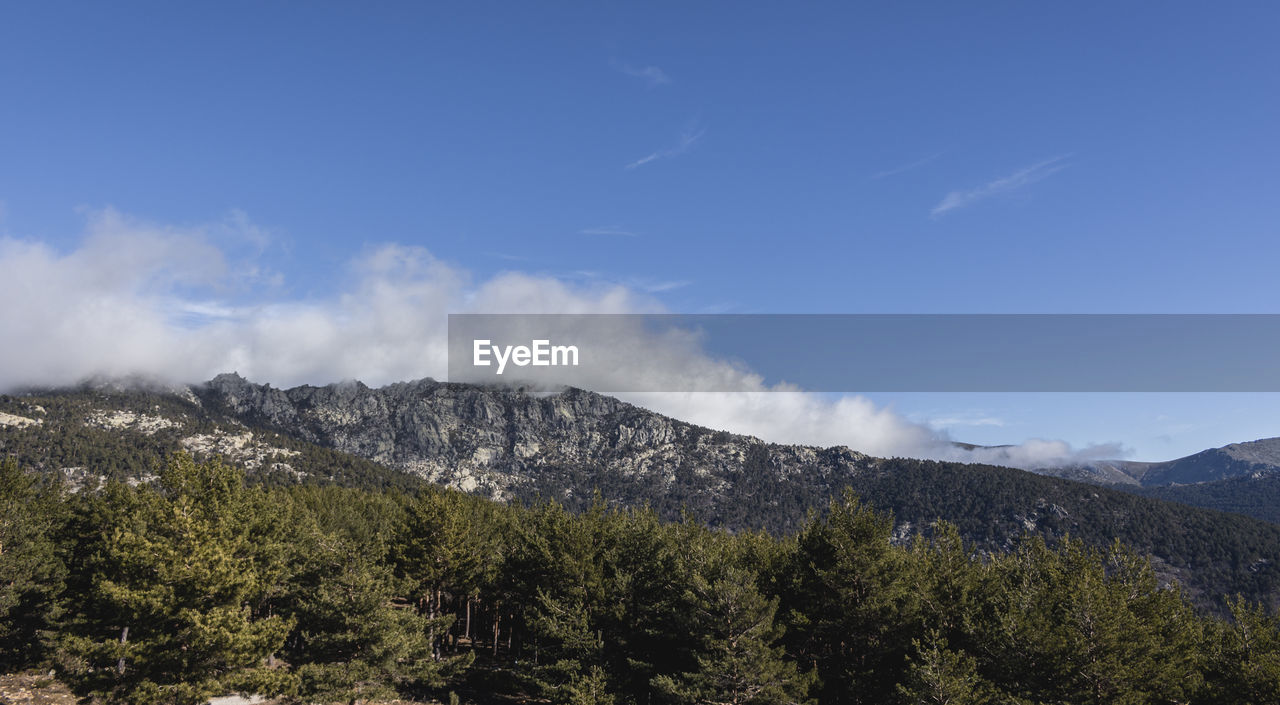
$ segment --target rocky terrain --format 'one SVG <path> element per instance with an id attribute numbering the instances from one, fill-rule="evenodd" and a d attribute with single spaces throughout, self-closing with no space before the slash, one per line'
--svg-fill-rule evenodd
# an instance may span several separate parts
<path id="1" fill-rule="evenodd" d="M 711 491 L 724 491 L 730 478 L 752 463 L 764 463 L 779 479 L 809 481 L 846 474 L 875 465 L 876 459 L 843 447 L 825 449 L 767 444 L 756 438 L 714 431 L 650 412 L 610 397 L 574 389 L 555 394 L 531 394 L 522 390 L 440 383 L 427 379 L 372 389 L 358 382 L 283 390 L 251 383 L 236 375 L 223 375 L 193 390 L 208 408 L 224 411 L 248 424 L 264 426 L 466 491 L 477 491 L 506 500 L 533 486 L 554 487 L 585 471 L 598 479 L 671 487 L 690 481 L 706 483 Z M 583 489 L 570 483 L 561 488 L 570 493 Z"/>
<path id="2" fill-rule="evenodd" d="M 0 397 L 0 413 L 41 422 L 0 425 L 0 452 L 37 471 L 62 474 L 77 487 L 90 487 L 108 478 L 145 483 L 163 457 L 177 450 L 222 457 L 247 469 L 252 480 L 275 483 L 321 482 L 368 488 L 436 483 L 502 501 L 554 500 L 579 511 L 599 497 L 613 505 L 651 508 L 667 520 L 686 516 L 734 531 L 764 529 L 780 535 L 794 531 L 847 487 L 876 508 L 894 514 L 896 540 L 905 541 L 943 518 L 982 550 L 1006 550 L 1028 532 L 1052 539 L 1069 534 L 1103 547 L 1117 538 L 1152 557 L 1163 578 L 1180 581 L 1209 600 L 1233 591 L 1280 599 L 1280 526 L 1251 519 L 1160 501 L 1100 486 L 995 466 L 870 457 L 850 449 L 780 445 L 678 421 L 602 395 L 571 389 L 553 394 L 421 380 L 371 388 L 357 382 L 279 390 L 226 373 L 204 384 L 176 388 L 94 385 Z"/>
<path id="3" fill-rule="evenodd" d="M 75 705 L 77 699 L 66 686 L 55 679 L 51 673 L 21 673 L 0 675 L 0 705 Z"/>

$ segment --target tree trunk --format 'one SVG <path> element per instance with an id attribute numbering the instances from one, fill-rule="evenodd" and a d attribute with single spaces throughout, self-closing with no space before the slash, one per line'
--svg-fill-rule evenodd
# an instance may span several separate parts
<path id="1" fill-rule="evenodd" d="M 493 631 L 493 643 L 492 652 L 494 657 L 496 657 L 498 653 L 500 629 L 500 612 L 495 611 Z"/>
<path id="2" fill-rule="evenodd" d="M 441 591 L 438 587 L 434 593 L 434 598 L 432 603 L 431 618 L 433 621 L 430 631 L 430 636 L 433 658 L 437 661 L 441 660 L 440 641 L 436 635 L 436 630 L 434 620 L 438 618 L 440 613 L 441 597 Z"/>
<path id="3" fill-rule="evenodd" d="M 117 666 L 116 666 L 118 674 L 123 675 L 126 667 L 125 657 L 124 657 L 123 652 L 117 662 Z M 126 624 L 122 629 L 120 640 L 121 647 L 127 643 L 129 628 Z"/>

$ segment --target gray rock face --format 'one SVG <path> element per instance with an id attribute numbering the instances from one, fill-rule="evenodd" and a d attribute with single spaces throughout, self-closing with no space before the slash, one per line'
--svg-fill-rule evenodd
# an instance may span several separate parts
<path id="1" fill-rule="evenodd" d="M 694 483 L 703 491 L 716 493 L 749 468 L 783 477 L 800 474 L 809 483 L 836 475 L 846 476 L 875 461 L 847 448 L 822 449 L 766 444 L 760 439 L 709 430 L 643 410 L 613 398 L 574 389 L 552 394 L 531 393 L 518 389 L 441 383 L 426 379 L 372 389 L 358 382 L 281 390 L 248 382 L 235 374 L 224 374 L 193 390 L 205 404 L 222 407 L 244 421 L 279 428 L 305 440 L 405 470 L 439 483 L 506 499 L 536 485 L 539 493 L 555 487 L 569 494 L 604 483 L 642 483 L 650 487 Z"/>

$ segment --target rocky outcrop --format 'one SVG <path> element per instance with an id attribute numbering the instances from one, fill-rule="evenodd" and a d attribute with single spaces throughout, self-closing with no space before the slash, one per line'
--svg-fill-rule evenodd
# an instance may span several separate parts
<path id="1" fill-rule="evenodd" d="M 578 480 L 585 474 L 597 484 L 623 481 L 666 486 L 692 483 L 714 494 L 747 469 L 774 474 L 780 479 L 801 474 L 808 483 L 843 476 L 871 463 L 873 459 L 844 447 L 825 449 L 768 444 L 756 438 L 714 431 L 653 413 L 610 397 L 575 389 L 549 394 L 518 389 L 442 383 L 426 379 L 373 389 L 357 382 L 282 390 L 251 383 L 235 374 L 224 374 L 193 390 L 208 407 L 221 408 L 246 422 L 276 428 L 302 439 L 417 474 L 438 483 L 507 499 L 522 488 L 555 489 L 581 493 Z"/>

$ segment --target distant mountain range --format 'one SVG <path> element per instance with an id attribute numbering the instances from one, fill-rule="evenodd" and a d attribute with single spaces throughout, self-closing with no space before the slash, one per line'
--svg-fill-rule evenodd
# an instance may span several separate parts
<path id="1" fill-rule="evenodd" d="M 894 513 L 899 541 L 943 518 L 983 551 L 1005 550 L 1027 532 L 1052 539 L 1068 534 L 1102 546 L 1118 539 L 1151 556 L 1164 579 L 1178 579 L 1205 605 L 1237 592 L 1280 604 L 1280 525 L 1136 495 L 1163 488 L 1116 489 L 995 466 L 870 457 L 850 449 L 781 445 L 681 422 L 599 394 L 574 389 L 554 394 L 420 380 L 373 389 L 357 382 L 282 390 L 222 374 L 205 384 L 168 388 L 134 382 L 97 384 L 0 398 L 0 455 L 12 456 L 34 470 L 61 475 L 79 489 L 107 478 L 145 482 L 163 456 L 181 448 L 198 455 L 219 455 L 246 468 L 253 480 L 272 483 L 315 482 L 371 487 L 438 483 L 503 501 L 556 501 L 581 510 L 598 496 L 613 504 L 651 507 L 669 520 L 687 516 L 734 531 L 760 529 L 787 534 L 847 487 L 872 506 Z M 1243 463 L 1265 464 L 1272 449 L 1245 444 L 1205 463 L 1205 478 L 1245 472 Z M 1185 459 L 1146 469 L 1143 477 L 1197 477 Z M 1217 487 L 1221 480 L 1191 487 Z"/>
<path id="2" fill-rule="evenodd" d="M 1239 513 L 1273 522 L 1280 522 L 1280 438 L 1265 438 L 1206 450 L 1173 460 L 1158 462 L 1107 460 L 1069 466 L 1038 468 L 1037 473 L 1112 487 L 1139 494 L 1217 510 Z"/>
<path id="3" fill-rule="evenodd" d="M 1062 468 L 1045 468 L 1040 472 L 1107 484 L 1134 485 L 1146 487 L 1214 482 L 1244 477 L 1259 478 L 1280 471 L 1280 438 L 1269 438 L 1247 442 L 1235 443 L 1219 448 L 1205 450 L 1185 457 L 1163 462 L 1144 462 L 1117 460 L 1106 460 Z"/>
<path id="4" fill-rule="evenodd" d="M 1260 477 L 1280 470 L 1280 438 L 1269 438 L 1249 442 L 1235 443 L 1220 448 L 1210 449 L 1183 458 L 1161 463 L 1131 463 L 1127 471 L 1145 486 L 1200 483 L 1218 481 L 1241 477 Z"/>

